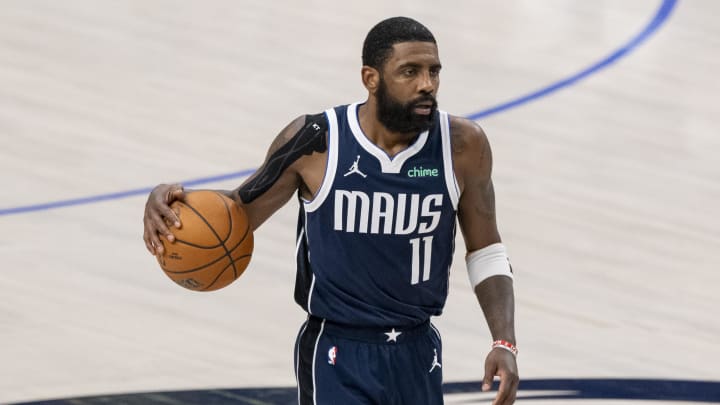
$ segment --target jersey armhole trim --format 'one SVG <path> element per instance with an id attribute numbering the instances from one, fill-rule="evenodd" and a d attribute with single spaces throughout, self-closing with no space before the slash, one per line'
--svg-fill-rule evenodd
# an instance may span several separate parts
<path id="1" fill-rule="evenodd" d="M 329 109 L 325 111 L 328 122 L 328 153 L 325 172 L 322 183 L 317 193 L 313 199 L 309 201 L 302 199 L 306 212 L 312 212 L 318 209 L 326 199 L 333 185 L 338 161 L 338 126 L 337 117 L 334 109 Z"/>
<path id="2" fill-rule="evenodd" d="M 460 195 L 458 184 L 454 169 L 450 128 L 449 121 L 449 117 L 448 112 L 440 111 L 440 119 L 442 143 L 444 175 L 449 196 L 450 196 L 454 210 L 457 212 Z"/>

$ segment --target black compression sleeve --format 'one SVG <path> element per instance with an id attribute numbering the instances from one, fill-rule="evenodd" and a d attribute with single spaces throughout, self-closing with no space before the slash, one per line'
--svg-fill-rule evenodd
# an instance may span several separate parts
<path id="1" fill-rule="evenodd" d="M 326 135 L 328 124 L 324 113 L 313 115 L 306 115 L 305 124 L 292 138 L 269 157 L 264 165 L 254 174 L 253 178 L 240 188 L 238 193 L 243 203 L 250 203 L 269 189 L 278 180 L 280 176 L 291 164 L 304 155 L 309 155 L 315 152 L 323 152 L 327 150 L 327 140 Z"/>

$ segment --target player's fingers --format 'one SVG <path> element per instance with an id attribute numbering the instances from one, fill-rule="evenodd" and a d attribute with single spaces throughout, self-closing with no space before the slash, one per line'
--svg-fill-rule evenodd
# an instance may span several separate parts
<path id="1" fill-rule="evenodd" d="M 517 396 L 517 386 L 514 391 L 511 394 L 508 400 L 507 404 L 514 404 L 516 400 Z"/>
<path id="2" fill-rule="evenodd" d="M 185 201 L 186 195 L 184 191 L 184 187 L 180 184 L 174 184 L 171 190 L 171 196 L 173 199 L 169 201 L 171 202 L 175 200 L 181 201 Z"/>
<path id="3" fill-rule="evenodd" d="M 516 371 L 516 374 L 515 372 L 511 381 L 509 401 L 508 404 L 514 404 L 517 396 L 517 392 L 519 388 L 519 384 L 520 380 L 519 376 Z"/>
<path id="4" fill-rule="evenodd" d="M 163 197 L 162 202 L 157 204 L 157 208 L 161 211 L 162 216 L 176 228 L 181 228 L 181 222 L 178 214 L 169 207 L 175 201 L 185 201 L 185 194 L 182 185 L 174 184 L 169 187 L 167 193 Z"/>
<path id="5" fill-rule="evenodd" d="M 500 384 L 498 389 L 498 393 L 494 402 L 493 401 L 493 405 L 510 405 L 514 403 L 518 384 L 519 380 L 518 376 L 514 373 L 510 372 L 500 372 Z"/>
<path id="6" fill-rule="evenodd" d="M 148 230 L 151 236 L 159 234 L 164 236 L 169 242 L 174 242 L 175 238 L 173 234 L 168 227 L 162 217 L 156 214 L 151 214 L 152 223 Z M 162 245 L 155 244 L 155 247 L 159 249 Z M 156 241 L 159 243 L 159 239 Z"/>
<path id="7" fill-rule="evenodd" d="M 493 379 L 495 374 L 495 367 L 492 362 L 486 361 L 485 364 L 485 372 L 482 385 L 482 391 L 486 392 L 492 388 Z"/>
<path id="8" fill-rule="evenodd" d="M 155 244 L 153 242 L 152 235 L 157 233 L 150 232 L 153 228 L 149 213 L 146 208 L 143 218 L 143 224 L 144 228 L 143 235 L 143 239 L 148 250 L 152 255 L 156 254 Z"/>
<path id="9" fill-rule="evenodd" d="M 156 225 L 159 222 L 164 226 L 161 219 L 156 215 L 146 214 L 144 221 L 144 239 L 149 250 L 152 255 L 162 254 L 164 248 L 162 242 L 160 241 L 158 232 L 160 231 Z M 166 231 L 168 229 L 165 227 Z"/>
<path id="10" fill-rule="evenodd" d="M 143 239 L 146 247 L 150 254 L 155 255 L 155 250 L 152 242 L 148 234 L 147 230 L 146 229 L 143 235 Z"/>
<path id="11" fill-rule="evenodd" d="M 172 224 L 174 227 L 179 229 L 181 226 L 181 224 L 178 213 L 172 210 L 171 206 L 163 205 L 158 208 L 161 216 L 165 219 L 163 222 L 163 226 L 165 225 L 165 221 L 169 224 Z M 164 231 L 163 234 L 167 234 Z"/>
<path id="12" fill-rule="evenodd" d="M 178 215 L 174 212 L 170 206 L 173 200 L 172 193 L 171 191 L 166 191 L 168 192 L 155 194 L 154 198 L 149 199 L 145 214 L 151 216 L 153 221 L 160 232 L 166 236 L 169 232 L 166 226 L 166 222 L 180 228 L 180 223 Z"/>
<path id="13" fill-rule="evenodd" d="M 164 246 L 159 238 L 157 233 L 154 233 L 150 235 L 150 242 L 154 250 L 154 255 L 162 255 L 164 251 Z"/>
<path id="14" fill-rule="evenodd" d="M 185 199 L 184 194 L 183 187 L 178 184 L 169 185 L 165 184 L 162 184 L 155 187 L 151 193 L 146 204 L 146 215 L 158 215 L 169 223 L 178 228 L 181 226 L 179 216 L 171 209 L 170 205 L 179 198 L 180 199 Z"/>
<path id="15" fill-rule="evenodd" d="M 509 390 L 508 389 L 508 383 L 505 379 L 501 378 L 497 394 L 495 399 L 492 405 L 508 405 L 512 403 L 507 402 Z"/>

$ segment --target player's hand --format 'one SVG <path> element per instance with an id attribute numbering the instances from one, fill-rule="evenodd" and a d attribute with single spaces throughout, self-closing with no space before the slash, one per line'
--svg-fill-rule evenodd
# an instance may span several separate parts
<path id="1" fill-rule="evenodd" d="M 171 209 L 170 204 L 177 200 L 183 201 L 186 197 L 182 184 L 162 184 L 155 187 L 151 192 L 146 203 L 144 215 L 144 239 L 146 247 L 151 254 L 155 255 L 163 253 L 163 246 L 158 235 L 163 235 L 169 242 L 174 242 L 175 238 L 168 226 L 173 226 L 178 229 L 182 226 L 178 215 Z"/>
<path id="2" fill-rule="evenodd" d="M 485 362 L 485 375 L 483 380 L 482 391 L 488 391 L 491 389 L 494 376 L 498 376 L 500 380 L 499 390 L 492 405 L 510 405 L 515 402 L 519 381 L 518 369 L 515 356 L 509 351 L 499 348 L 494 348 L 488 355 Z"/>

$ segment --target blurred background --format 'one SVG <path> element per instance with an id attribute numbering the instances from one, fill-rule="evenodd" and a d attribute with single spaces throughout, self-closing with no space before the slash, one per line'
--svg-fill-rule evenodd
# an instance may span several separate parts
<path id="1" fill-rule="evenodd" d="M 157 183 L 181 181 L 195 188 L 234 189 L 262 161 L 273 138 L 295 116 L 366 99 L 360 76 L 362 40 L 374 24 L 395 14 L 413 17 L 428 26 L 437 38 L 443 67 L 439 105 L 451 114 L 476 118 L 492 142 L 499 226 L 514 267 L 520 374 L 524 381 L 555 378 L 720 381 L 720 303 L 716 291 L 720 281 L 720 192 L 719 139 L 720 3 L 712 0 L 494 1 L 368 1 L 356 3 L 325 1 L 223 1 L 3 0 L 0 9 L 0 403 L 137 392 L 256 387 L 293 387 L 292 345 L 305 313 L 293 302 L 296 201 L 292 201 L 257 231 L 253 259 L 243 278 L 215 293 L 196 293 L 178 287 L 165 276 L 142 242 L 142 216 L 147 193 Z M 436 320 L 444 339 L 443 373 L 447 384 L 480 381 L 491 338 L 465 275 L 464 246 L 459 237 L 446 312 Z M 478 393 L 478 388 L 448 394 L 447 403 L 487 403 L 492 396 Z M 520 390 L 520 398 L 532 399 L 533 390 Z M 556 404 L 559 399 L 535 399 L 534 403 Z M 563 402 L 589 403 L 581 398 Z"/>

